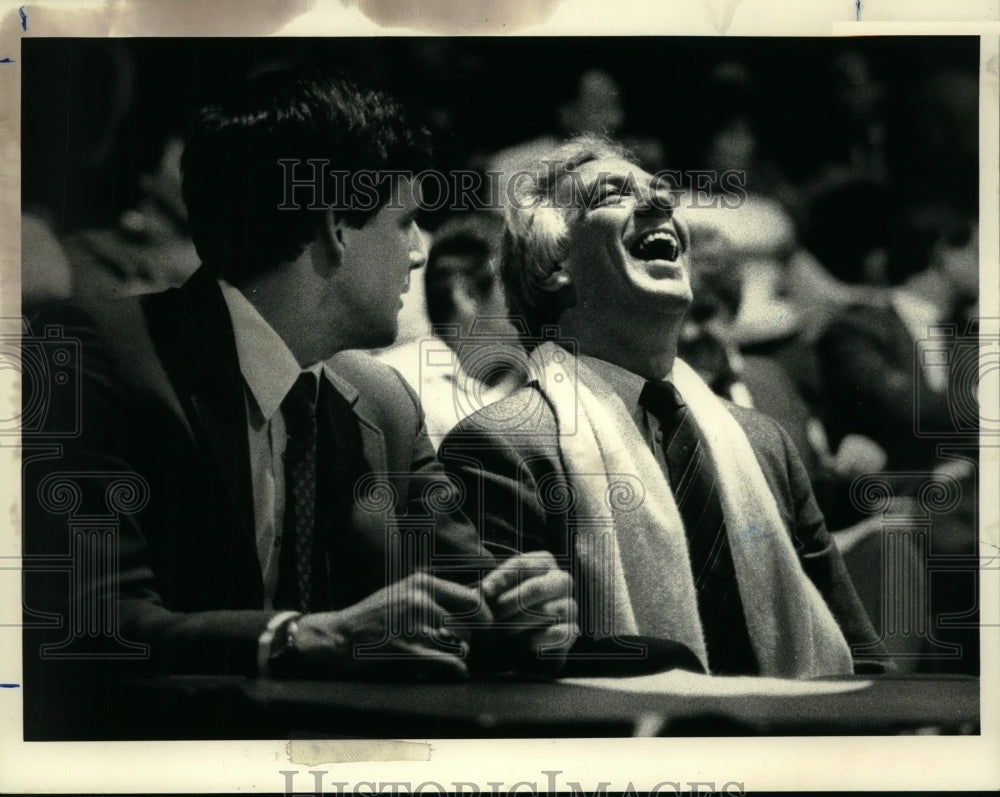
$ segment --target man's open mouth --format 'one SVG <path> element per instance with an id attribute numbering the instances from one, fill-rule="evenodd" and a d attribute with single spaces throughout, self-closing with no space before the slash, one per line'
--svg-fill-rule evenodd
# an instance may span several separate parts
<path id="1" fill-rule="evenodd" d="M 672 231 L 661 229 L 655 229 L 638 236 L 629 248 L 630 255 L 639 260 L 648 261 L 662 260 L 670 262 L 675 262 L 682 252 L 678 238 Z"/>

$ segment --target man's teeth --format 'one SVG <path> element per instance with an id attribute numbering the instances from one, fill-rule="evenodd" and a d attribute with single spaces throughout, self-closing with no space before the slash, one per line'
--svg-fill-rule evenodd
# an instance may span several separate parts
<path id="1" fill-rule="evenodd" d="M 633 250 L 636 255 L 645 259 L 664 259 L 673 260 L 677 258 L 678 250 L 676 237 L 672 233 L 661 230 L 653 230 L 642 236 Z"/>
<path id="2" fill-rule="evenodd" d="M 646 234 L 641 240 L 641 245 L 644 246 L 655 240 L 673 241 L 673 236 L 665 231 L 653 231 Z"/>

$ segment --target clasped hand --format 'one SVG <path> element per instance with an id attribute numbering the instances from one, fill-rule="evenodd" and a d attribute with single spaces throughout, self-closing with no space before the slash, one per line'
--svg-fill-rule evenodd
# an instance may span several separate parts
<path id="1" fill-rule="evenodd" d="M 572 595 L 572 580 L 546 551 L 513 556 L 486 575 L 478 585 L 464 586 L 420 571 L 388 586 L 346 609 L 305 615 L 298 620 L 294 642 L 303 676 L 458 680 L 468 677 L 472 661 L 475 668 L 493 671 L 513 670 L 552 675 L 562 667 L 568 651 L 579 634 L 576 603 Z"/>

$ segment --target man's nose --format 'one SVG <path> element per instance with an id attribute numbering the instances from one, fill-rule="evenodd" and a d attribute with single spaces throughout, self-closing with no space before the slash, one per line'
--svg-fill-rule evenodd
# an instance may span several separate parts
<path id="1" fill-rule="evenodd" d="M 410 270 L 417 269 L 425 265 L 428 257 L 429 249 L 430 234 L 423 230 L 414 223 L 411 239 L 409 256 L 410 258 Z"/>
<path id="2" fill-rule="evenodd" d="M 667 219 L 672 217 L 674 212 L 673 203 L 661 198 L 651 197 L 639 201 L 635 208 L 635 215 L 650 219 L 654 217 Z"/>
<path id="3" fill-rule="evenodd" d="M 651 185 L 640 187 L 637 194 L 637 201 L 635 212 L 640 215 L 670 217 L 674 212 L 676 203 L 672 194 L 664 188 Z"/>

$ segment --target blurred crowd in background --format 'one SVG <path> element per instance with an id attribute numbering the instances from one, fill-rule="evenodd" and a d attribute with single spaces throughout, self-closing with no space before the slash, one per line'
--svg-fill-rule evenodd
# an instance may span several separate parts
<path id="1" fill-rule="evenodd" d="M 974 326 L 978 294 L 978 40 L 974 38 L 820 39 L 649 39 L 120 40 L 25 40 L 23 54 L 22 119 L 22 298 L 24 313 L 52 300 L 145 292 L 180 284 L 200 265 L 189 238 L 180 188 L 180 154 L 191 113 L 257 72 L 307 60 L 337 66 L 381 82 L 413 106 L 434 135 L 436 168 L 510 172 L 570 135 L 592 131 L 626 143 L 644 169 L 710 174 L 699 186 L 685 185 L 678 211 L 692 229 L 691 270 L 695 297 L 680 352 L 720 395 L 771 414 L 789 430 L 812 477 L 816 494 L 869 610 L 905 669 L 977 672 L 974 571 L 926 575 L 926 556 L 976 556 L 976 445 L 940 453 L 939 441 L 971 436 L 977 416 L 962 402 L 978 365 Z M 435 442 L 459 419 L 526 380 L 515 321 L 508 320 L 495 262 L 503 225 L 498 209 L 460 212 L 446 207 L 423 215 L 431 255 L 406 296 L 398 344 L 377 355 L 401 370 L 421 396 Z M 946 512 L 928 515 L 929 543 L 907 536 L 900 555 L 915 566 L 917 611 L 897 618 L 885 606 L 884 517 L 858 496 L 857 478 L 883 471 L 938 474 L 960 494 Z M 745 191 L 737 208 L 704 200 L 696 209 L 682 197 L 722 195 L 725 175 L 737 174 Z M 890 515 L 923 517 L 915 487 L 899 482 Z M 915 632 L 927 612 L 935 622 Z"/>

